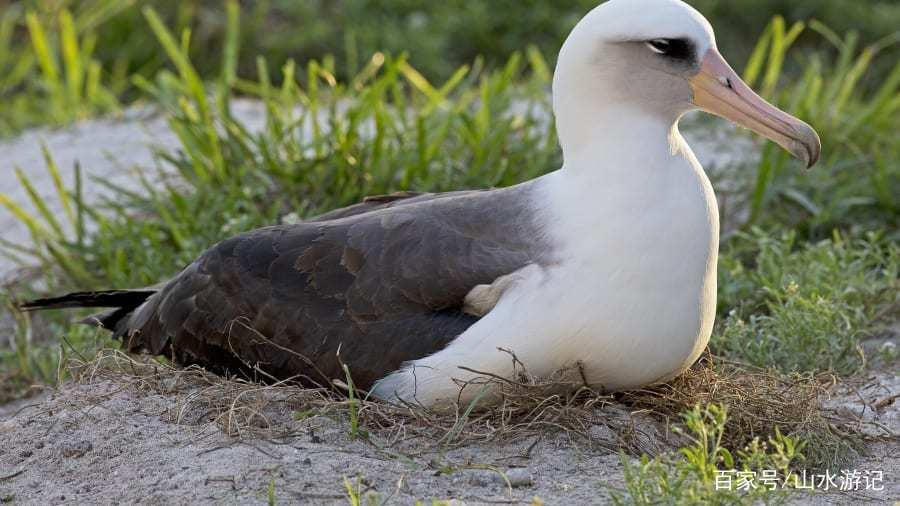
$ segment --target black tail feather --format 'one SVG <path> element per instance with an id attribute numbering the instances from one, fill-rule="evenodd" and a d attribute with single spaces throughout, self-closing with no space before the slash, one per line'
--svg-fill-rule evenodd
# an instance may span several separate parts
<path id="1" fill-rule="evenodd" d="M 153 294 L 156 290 L 110 290 L 106 291 L 84 292 L 71 293 L 60 297 L 38 299 L 21 303 L 18 307 L 24 311 L 31 311 L 51 309 L 76 308 L 82 307 L 87 308 L 119 308 L 131 310 L 137 307 Z"/>
<path id="2" fill-rule="evenodd" d="M 123 330 L 119 328 L 120 324 L 127 324 L 127 319 L 134 310 L 157 291 L 148 288 L 140 290 L 114 290 L 90 292 L 77 292 L 58 297 L 38 299 L 22 303 L 18 307 L 24 311 L 35 311 L 51 309 L 78 308 L 113 308 L 113 309 L 94 315 L 80 321 L 80 323 L 101 327 L 114 332 L 118 336 Z"/>

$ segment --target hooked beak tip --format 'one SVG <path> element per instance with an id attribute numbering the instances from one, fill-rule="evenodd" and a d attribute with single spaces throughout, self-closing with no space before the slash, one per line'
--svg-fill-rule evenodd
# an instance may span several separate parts
<path id="1" fill-rule="evenodd" d="M 819 160 L 821 149 L 821 141 L 816 131 L 808 125 L 804 125 L 807 127 L 797 138 L 796 142 L 801 145 L 803 152 L 803 156 L 797 156 L 806 163 L 806 169 L 811 169 Z"/>
<path id="2" fill-rule="evenodd" d="M 790 132 L 785 134 L 789 143 L 787 147 L 789 152 L 796 158 L 800 160 L 804 163 L 806 169 L 810 169 L 816 164 L 820 157 L 821 147 L 821 141 L 816 131 L 809 125 L 797 119 L 797 123 L 790 128 Z"/>

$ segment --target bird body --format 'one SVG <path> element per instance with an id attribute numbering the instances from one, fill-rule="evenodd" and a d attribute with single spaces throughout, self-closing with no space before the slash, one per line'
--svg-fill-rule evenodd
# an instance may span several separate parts
<path id="1" fill-rule="evenodd" d="M 512 351 L 532 375 L 545 376 L 578 362 L 591 385 L 604 390 L 620 390 L 661 382 L 677 375 L 695 361 L 709 340 L 715 315 L 716 265 L 718 246 L 718 212 L 710 182 L 691 151 L 678 134 L 665 136 L 677 144 L 654 147 L 652 143 L 640 150 L 639 172 L 625 166 L 565 167 L 533 181 L 537 225 L 547 244 L 555 244 L 551 261 L 528 265 L 505 292 L 496 306 L 441 351 L 417 361 L 379 382 L 373 391 L 384 398 L 396 394 L 428 404 L 459 395 L 458 381 L 473 379 L 477 374 L 460 367 L 510 376 L 514 364 L 506 350 Z M 610 146 L 628 149 L 611 133 L 606 138 Z"/>
<path id="2" fill-rule="evenodd" d="M 114 331 L 131 351 L 141 350 L 224 371 L 257 371 L 278 379 L 298 378 L 320 383 L 344 377 L 346 364 L 356 385 L 383 399 L 399 398 L 430 405 L 470 399 L 477 391 L 459 386 L 482 373 L 511 378 L 517 367 L 510 353 L 532 374 L 543 376 L 577 363 L 587 382 L 607 392 L 665 382 L 693 364 L 707 344 L 714 324 L 719 230 L 717 204 L 708 178 L 677 129 L 680 116 L 700 107 L 766 135 L 811 165 L 819 155 L 818 137 L 808 125 L 777 110 L 746 87 L 718 53 L 709 22 L 680 0 L 611 0 L 585 15 L 562 46 L 553 83 L 554 113 L 564 160 L 562 169 L 509 188 L 441 194 L 400 194 L 375 198 L 301 223 L 258 229 L 215 245 L 157 291 L 82 293 L 25 304 L 26 309 L 80 306 L 115 307 L 94 320 Z"/>

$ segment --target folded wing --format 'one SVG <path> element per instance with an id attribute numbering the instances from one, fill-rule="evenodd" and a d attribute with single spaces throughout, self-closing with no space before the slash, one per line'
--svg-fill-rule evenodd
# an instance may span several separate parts
<path id="1" fill-rule="evenodd" d="M 205 253 L 131 314 L 117 323 L 115 330 L 130 349 L 172 356 L 177 362 L 231 371 L 256 369 L 276 378 L 301 377 L 320 384 L 332 378 L 342 378 L 341 361 L 349 366 L 355 383 L 363 389 L 408 361 L 420 358 L 440 350 L 479 318 L 462 312 L 465 296 L 475 285 L 486 284 L 538 259 L 542 252 L 528 211 L 527 186 L 501 190 L 407 195 L 375 199 L 295 225 L 263 228 L 225 240 Z"/>

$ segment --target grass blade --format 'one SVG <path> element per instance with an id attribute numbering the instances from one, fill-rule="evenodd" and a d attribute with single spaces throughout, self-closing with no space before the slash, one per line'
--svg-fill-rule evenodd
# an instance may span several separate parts
<path id="1" fill-rule="evenodd" d="M 77 224 L 77 219 L 73 210 L 69 196 L 65 188 L 57 165 L 45 143 L 41 142 L 41 146 L 42 154 L 45 161 L 45 167 L 50 175 L 55 189 L 64 212 L 70 223 L 74 226 Z"/>
<path id="2" fill-rule="evenodd" d="M 8 210 L 21 222 L 26 225 L 35 241 L 38 242 L 49 235 L 46 230 L 39 221 L 15 202 L 5 195 L 0 192 L 0 206 L 4 207 Z"/>
<path id="3" fill-rule="evenodd" d="M 226 4 L 226 27 L 225 42 L 223 54 L 222 78 L 225 89 L 229 89 L 235 81 L 237 76 L 236 72 L 239 54 L 240 28 L 239 20 L 240 12 L 240 8 L 235 0 L 229 0 Z"/>
<path id="4" fill-rule="evenodd" d="M 25 189 L 32 203 L 37 209 L 46 222 L 56 234 L 59 239 L 65 235 L 59 223 L 49 210 L 44 199 L 39 194 L 29 179 L 19 167 L 15 167 L 15 174 L 20 183 Z"/>
<path id="5" fill-rule="evenodd" d="M 66 86 L 70 105 L 74 108 L 79 104 L 85 76 L 73 20 L 71 14 L 67 9 L 63 9 L 59 16 L 60 38 L 64 68 L 66 73 Z"/>

